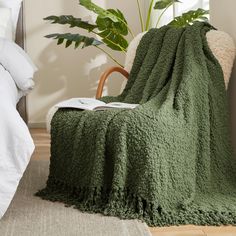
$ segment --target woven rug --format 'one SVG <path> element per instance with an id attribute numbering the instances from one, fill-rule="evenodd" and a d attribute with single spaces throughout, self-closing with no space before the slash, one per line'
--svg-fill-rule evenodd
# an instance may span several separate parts
<path id="1" fill-rule="evenodd" d="M 36 191 L 44 187 L 48 174 L 48 161 L 32 161 L 29 165 L 11 205 L 6 214 L 0 221 L 0 236 L 38 236 L 36 235 L 44 236 L 81 236 L 140 236 L 149 236 L 151 235 L 146 224 L 140 222 L 135 220 L 123 220 L 113 217 L 105 217 L 99 214 L 92 214 L 82 213 L 76 209 L 70 208 L 66 208 L 63 204 L 44 201 L 33 195 Z"/>

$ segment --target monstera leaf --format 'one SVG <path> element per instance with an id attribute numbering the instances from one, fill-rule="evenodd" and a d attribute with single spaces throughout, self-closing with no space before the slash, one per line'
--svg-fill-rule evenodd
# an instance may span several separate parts
<path id="1" fill-rule="evenodd" d="M 173 21 L 168 24 L 171 25 L 175 27 L 184 27 L 193 23 L 196 21 L 206 21 L 209 19 L 206 17 L 209 13 L 209 11 L 199 8 L 200 9 L 188 11 L 187 13 L 183 13 L 182 16 L 176 17 Z"/>
<path id="2" fill-rule="evenodd" d="M 127 47 L 128 47 L 128 43 L 124 36 L 128 35 L 128 29 L 127 22 L 122 12 L 119 10 L 110 9 L 106 10 L 95 4 L 90 0 L 80 0 L 80 5 L 84 6 L 88 10 L 92 11 L 98 15 L 96 22 L 99 32 L 97 34 L 101 37 L 103 42 L 110 48 L 114 50 L 121 51 L 126 51 Z"/>
<path id="3" fill-rule="evenodd" d="M 117 33 L 115 30 L 104 30 L 103 32 L 99 33 L 99 35 L 102 39 L 103 42 L 110 48 L 117 51 L 126 51 L 127 47 L 128 47 L 128 43 L 127 41 L 122 35 L 118 34 Z"/>
<path id="4" fill-rule="evenodd" d="M 66 24 L 70 25 L 71 28 L 76 27 L 77 27 L 88 30 L 90 32 L 94 30 L 98 26 L 89 23 L 86 21 L 84 21 L 80 18 L 75 18 L 74 16 L 70 15 L 63 15 L 59 16 L 49 16 L 43 19 L 46 20 L 53 21 L 50 23 L 55 24 L 60 24 L 64 25 Z"/>
<path id="5" fill-rule="evenodd" d="M 96 39 L 91 37 L 83 36 L 85 35 L 67 33 L 65 34 L 61 34 L 55 33 L 57 34 L 51 34 L 44 37 L 48 38 L 52 38 L 57 40 L 57 44 L 59 45 L 66 41 L 66 48 L 72 45 L 72 43 L 75 43 L 75 48 L 78 48 L 82 43 L 82 48 L 84 48 L 90 46 L 98 46 L 102 44 L 104 44 L 103 43 Z"/>
<path id="6" fill-rule="evenodd" d="M 127 40 L 122 36 L 124 36 L 128 35 L 127 22 L 124 16 L 121 11 L 112 9 L 107 10 L 121 19 L 123 20 L 120 22 L 114 22 L 108 18 L 103 18 L 99 16 L 97 18 L 96 23 L 100 32 L 100 33 L 97 34 L 103 39 L 101 40 L 109 47 L 114 50 L 121 51 L 126 51 L 128 44 Z"/>
<path id="7" fill-rule="evenodd" d="M 108 18 L 114 22 L 119 22 L 120 20 L 117 16 L 113 14 L 107 10 L 106 10 L 95 4 L 90 0 L 79 0 L 80 4 L 81 5 L 87 9 L 94 12 L 95 13 L 102 18 Z"/>
<path id="8" fill-rule="evenodd" d="M 127 21 L 126 20 L 123 14 L 120 10 L 108 9 L 107 11 L 118 17 L 121 21 L 117 22 L 114 22 L 108 18 L 104 18 L 100 16 L 97 17 L 96 23 L 98 27 L 99 30 L 102 31 L 108 28 L 116 28 L 118 33 L 125 36 L 128 35 Z"/>
<path id="9" fill-rule="evenodd" d="M 181 2 L 178 0 L 158 0 L 155 5 L 154 8 L 154 9 L 161 10 L 162 10 L 174 4 L 174 3 Z"/>

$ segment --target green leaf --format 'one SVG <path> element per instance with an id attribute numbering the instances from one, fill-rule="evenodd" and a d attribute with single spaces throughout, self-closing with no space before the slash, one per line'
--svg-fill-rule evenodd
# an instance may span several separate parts
<path id="1" fill-rule="evenodd" d="M 118 18 L 122 20 L 118 22 L 113 22 L 111 19 L 107 18 L 105 18 L 98 16 L 96 22 L 97 25 L 99 30 L 102 31 L 109 29 L 116 29 L 116 32 L 120 34 L 125 36 L 128 35 L 127 21 L 126 20 L 123 14 L 120 10 L 108 9 L 107 11 L 112 13 L 114 15 L 118 17 Z"/>
<path id="2" fill-rule="evenodd" d="M 121 51 L 126 51 L 127 47 L 128 47 L 128 43 L 127 40 L 122 36 L 126 36 L 128 33 L 127 23 L 125 18 L 121 11 L 112 9 L 108 9 L 107 11 L 108 11 L 115 15 L 121 19 L 122 19 L 122 22 L 114 22 L 108 18 L 103 18 L 99 16 L 97 18 L 96 23 L 100 32 L 99 35 L 102 39 L 103 42 L 109 47 L 114 50 Z"/>
<path id="3" fill-rule="evenodd" d="M 174 4 L 174 3 L 181 2 L 178 0 L 158 0 L 155 5 L 154 8 L 154 9 L 161 10 L 162 10 Z"/>
<path id="4" fill-rule="evenodd" d="M 200 8 L 196 10 L 191 10 L 186 13 L 183 13 L 182 16 L 176 17 L 171 23 L 170 21 L 169 25 L 179 28 L 177 27 L 184 27 L 193 23 L 197 21 L 206 21 L 208 20 L 207 16 L 209 13 L 209 11 Z"/>
<path id="5" fill-rule="evenodd" d="M 120 34 L 119 34 L 113 29 L 107 29 L 109 30 L 105 30 L 100 33 L 99 32 L 99 36 L 103 39 L 101 40 L 110 48 L 117 51 L 126 51 L 127 47 L 128 47 L 128 43 L 126 39 Z"/>
<path id="6" fill-rule="evenodd" d="M 80 4 L 81 5 L 85 7 L 87 9 L 91 11 L 92 11 L 98 15 L 102 18 L 108 18 L 114 22 L 119 22 L 120 20 L 117 16 L 106 10 L 93 3 L 91 0 L 79 0 Z"/>
<path id="7" fill-rule="evenodd" d="M 61 34 L 55 33 L 57 34 L 51 34 L 44 37 L 48 38 L 52 38 L 56 40 L 58 44 L 62 44 L 65 40 L 66 42 L 66 48 L 71 46 L 73 42 L 74 44 L 75 42 L 75 48 L 78 48 L 81 44 L 83 49 L 84 48 L 90 46 L 98 46 L 104 43 L 102 43 L 102 42 L 94 38 L 93 38 L 78 34 L 70 34 L 72 33 Z"/>
<path id="8" fill-rule="evenodd" d="M 101 31 L 97 34 L 101 37 L 103 42 L 109 47 L 114 50 L 121 51 L 126 51 L 128 44 L 127 40 L 122 36 L 124 36 L 128 35 L 129 30 L 128 29 L 127 22 L 122 12 L 119 10 L 110 9 L 106 10 L 100 7 L 95 4 L 90 0 L 80 0 L 80 4 L 90 11 L 92 11 L 98 15 L 96 22 L 99 31 Z"/>
<path id="9" fill-rule="evenodd" d="M 64 38 L 59 38 L 57 44 L 59 45 L 63 43 L 64 42 Z"/>
<path id="10" fill-rule="evenodd" d="M 52 21 L 52 24 L 60 24 L 64 25 L 66 24 L 70 25 L 71 28 L 76 27 L 88 30 L 90 32 L 96 28 L 97 28 L 97 26 L 89 23 L 86 21 L 84 21 L 80 18 L 76 18 L 71 15 L 66 15 L 56 16 L 52 15 L 54 16 L 49 16 L 43 19 L 46 20 Z"/>

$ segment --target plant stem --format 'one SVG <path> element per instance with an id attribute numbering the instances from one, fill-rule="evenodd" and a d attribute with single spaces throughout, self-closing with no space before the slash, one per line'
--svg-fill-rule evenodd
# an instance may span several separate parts
<path id="1" fill-rule="evenodd" d="M 157 22 L 155 27 L 156 29 L 159 24 L 162 17 L 167 10 L 173 3 L 170 3 L 165 9 L 164 11 L 163 9 L 163 11 L 160 15 L 157 21 Z"/>
<path id="2" fill-rule="evenodd" d="M 149 29 L 151 17 L 152 10 L 153 6 L 154 0 L 151 0 L 151 3 L 150 3 L 147 17 L 145 30 L 147 31 Z"/>
<path id="3" fill-rule="evenodd" d="M 112 55 L 102 48 L 98 46 L 94 46 L 99 49 L 103 52 L 111 59 L 117 64 L 123 68 L 125 67 L 115 59 Z"/>
<path id="4" fill-rule="evenodd" d="M 136 0 L 137 2 L 139 12 L 139 16 L 141 25 L 141 29 L 143 33 L 144 31 L 144 23 L 142 14 L 139 0 Z"/>
<path id="5" fill-rule="evenodd" d="M 175 3 L 173 0 L 173 20 L 174 20 L 176 16 L 176 12 Z"/>

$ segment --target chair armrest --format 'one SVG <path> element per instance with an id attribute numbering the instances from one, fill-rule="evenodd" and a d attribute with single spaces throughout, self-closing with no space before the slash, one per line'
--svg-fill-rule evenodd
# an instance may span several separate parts
<path id="1" fill-rule="evenodd" d="M 129 73 L 121 67 L 114 67 L 110 68 L 103 73 L 100 79 L 99 84 L 97 89 L 96 98 L 98 99 L 102 97 L 102 94 L 104 87 L 106 81 L 110 75 L 111 74 L 114 72 L 118 72 L 122 74 L 122 75 L 128 79 L 129 75 Z"/>

